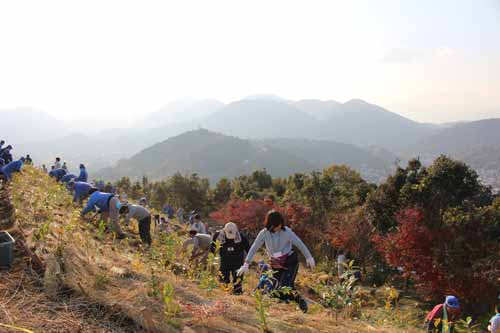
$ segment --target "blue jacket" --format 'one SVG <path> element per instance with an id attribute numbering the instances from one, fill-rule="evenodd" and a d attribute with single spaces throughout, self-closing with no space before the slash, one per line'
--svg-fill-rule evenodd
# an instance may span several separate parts
<path id="1" fill-rule="evenodd" d="M 20 172 L 23 165 L 23 161 L 22 160 L 19 160 L 11 162 L 10 163 L 6 165 L 1 168 L 2 173 L 3 173 L 7 180 L 10 180 L 11 178 L 11 174 L 15 172 Z"/>
<path id="2" fill-rule="evenodd" d="M 13 161 L 12 154 L 9 152 L 11 151 L 6 148 L 4 148 L 0 154 L 0 156 L 5 162 L 7 164 Z"/>
<path id="3" fill-rule="evenodd" d="M 50 171 L 48 176 L 55 177 L 57 181 L 60 181 L 66 174 L 67 173 L 65 169 L 59 168 L 60 169 L 55 169 Z"/>
<path id="4" fill-rule="evenodd" d="M 73 174 L 68 173 L 68 174 L 65 175 L 59 180 L 64 183 L 68 183 L 70 180 L 78 178 L 77 177 L 77 176 Z"/>
<path id="5" fill-rule="evenodd" d="M 85 168 L 80 168 L 80 173 L 76 181 L 83 182 L 87 182 L 88 180 L 88 174 Z"/>
<path id="6" fill-rule="evenodd" d="M 77 181 L 76 183 L 75 181 L 75 185 L 73 197 L 73 201 L 75 202 L 84 198 L 93 187 L 91 184 L 85 182 L 81 182 Z"/>
<path id="7" fill-rule="evenodd" d="M 114 196 L 113 194 L 102 192 L 96 191 L 90 196 L 88 201 L 86 207 L 82 210 L 81 215 L 85 215 L 91 211 L 95 211 L 95 207 L 96 207 L 102 212 L 107 212 L 109 209 L 109 202 L 110 198 Z"/>

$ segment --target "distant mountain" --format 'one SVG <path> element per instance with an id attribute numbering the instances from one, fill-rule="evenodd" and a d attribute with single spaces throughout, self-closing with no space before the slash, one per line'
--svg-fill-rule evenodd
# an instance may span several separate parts
<path id="1" fill-rule="evenodd" d="M 293 137 L 310 138 L 315 135 L 320 124 L 316 119 L 288 103 L 271 99 L 246 99 L 231 103 L 209 116 L 199 120 L 198 123 L 203 127 L 213 131 L 245 138 L 264 138 Z"/>
<path id="2" fill-rule="evenodd" d="M 171 102 L 161 109 L 146 116 L 143 122 L 144 127 L 159 127 L 170 124 L 176 123 L 180 123 L 195 120 L 209 115 L 220 109 L 224 106 L 224 103 L 211 99 L 206 99 L 204 100 L 179 100 Z"/>
<path id="3" fill-rule="evenodd" d="M 31 108 L 17 108 L 0 111 L 0 139 L 5 139 L 6 141 L 14 146 L 25 142 L 41 140 L 46 140 L 49 138 L 55 138 L 65 136 L 69 133 L 60 121 L 51 116 L 47 113 L 43 111 Z"/>
<path id="4" fill-rule="evenodd" d="M 410 148 L 410 150 L 421 154 L 430 155 L 437 155 L 441 154 L 458 155 L 466 154 L 476 149 L 491 146 L 496 146 L 500 144 L 500 119 L 484 119 L 486 120 L 475 121 L 459 124 L 452 127 L 443 129 L 436 134 L 422 140 Z"/>
<path id="5" fill-rule="evenodd" d="M 333 116 L 336 111 L 337 113 L 340 108 L 341 110 L 342 103 L 333 100 L 325 101 L 318 100 L 312 99 L 304 99 L 306 100 L 301 100 L 293 103 L 293 105 L 302 111 L 319 120 L 325 120 Z"/>
<path id="6" fill-rule="evenodd" d="M 412 144 L 439 131 L 438 127 L 416 122 L 389 111 L 379 106 L 359 100 L 352 100 L 343 104 L 333 101 L 304 100 L 296 102 L 281 101 L 275 98 L 246 99 L 229 104 L 207 117 L 198 120 L 197 124 L 207 129 L 230 135 L 246 138 L 283 138 L 281 137 L 330 140 L 363 146 L 377 145 L 392 151 L 400 152 Z"/>
<path id="7" fill-rule="evenodd" d="M 208 131 L 204 129 L 200 129 L 184 133 L 164 141 L 144 150 L 128 159 L 120 160 L 114 167 L 102 169 L 98 176 L 111 180 L 115 180 L 123 176 L 136 178 L 146 175 L 152 179 L 161 179 L 172 175 L 176 172 L 186 173 L 197 173 L 214 181 L 222 177 L 227 177 L 231 178 L 239 175 L 251 173 L 253 170 L 265 168 L 274 176 L 284 176 L 296 171 L 309 170 L 314 167 L 307 161 L 299 158 L 287 152 L 274 148 L 267 148 L 261 147 L 249 141 Z"/>
<path id="8" fill-rule="evenodd" d="M 347 165 L 358 170 L 365 169 L 376 169 L 381 170 L 388 169 L 393 161 L 380 158 L 377 154 L 353 145 L 330 141 L 299 139 L 267 139 L 265 140 L 257 140 L 254 142 L 262 147 L 271 147 L 286 151 L 300 158 L 308 161 L 318 169 L 322 169 L 333 164 L 343 165 Z"/>
<path id="9" fill-rule="evenodd" d="M 343 104 L 328 118 L 323 122 L 325 137 L 332 140 L 363 146 L 377 145 L 392 151 L 400 152 L 409 145 L 438 131 L 439 130 L 428 125 L 416 122 L 389 111 L 379 106 L 357 99 L 353 99 Z"/>

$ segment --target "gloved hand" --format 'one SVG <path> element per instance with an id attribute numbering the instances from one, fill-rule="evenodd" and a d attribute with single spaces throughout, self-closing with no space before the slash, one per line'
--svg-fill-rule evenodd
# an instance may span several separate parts
<path id="1" fill-rule="evenodd" d="M 245 262 L 240 268 L 240 269 L 237 270 L 237 276 L 239 277 L 248 272 L 249 268 L 249 264 Z"/>
<path id="2" fill-rule="evenodd" d="M 306 260 L 307 266 L 308 266 L 312 269 L 316 268 L 315 267 L 315 261 L 313 257 L 311 257 Z"/>

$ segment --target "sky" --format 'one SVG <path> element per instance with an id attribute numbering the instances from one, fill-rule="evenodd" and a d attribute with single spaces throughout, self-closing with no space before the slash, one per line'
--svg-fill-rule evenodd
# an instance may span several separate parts
<path id="1" fill-rule="evenodd" d="M 0 110 L 24 106 L 40 109 L 68 122 L 85 124 L 98 123 L 111 127 L 129 126 L 145 114 L 159 109 L 170 101 L 180 98 L 211 98 L 229 102 L 254 94 L 273 94 L 292 100 L 307 98 L 331 99 L 343 102 L 353 98 L 363 99 L 415 120 L 434 123 L 500 117 L 500 0 L 426 0 L 410 1 L 376 0 L 342 1 L 288 0 L 134 1 L 120 0 L 78 1 L 0 0 Z"/>

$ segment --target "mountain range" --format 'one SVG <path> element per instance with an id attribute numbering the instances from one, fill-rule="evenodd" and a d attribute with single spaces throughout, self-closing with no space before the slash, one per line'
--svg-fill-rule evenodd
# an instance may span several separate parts
<path id="1" fill-rule="evenodd" d="M 172 175 L 176 172 L 181 171 L 188 174 L 195 173 L 205 176 L 214 181 L 224 177 L 232 178 L 244 174 L 248 174 L 257 169 L 266 169 L 272 176 L 285 176 L 298 172 L 319 170 L 334 163 L 350 165 L 359 170 L 375 169 L 380 170 L 389 170 L 389 163 L 356 146 L 332 142 L 294 139 L 246 140 L 202 129 L 187 132 L 171 138 L 147 148 L 127 159 L 122 159 L 114 167 L 102 169 L 97 176 L 106 179 L 115 180 L 124 176 L 139 178 L 144 175 L 152 179 L 161 179 Z"/>
<path id="2" fill-rule="evenodd" d="M 236 137 L 250 144 L 244 151 L 250 155 L 250 149 L 272 149 L 286 154 L 298 171 L 324 167 L 329 163 L 344 163 L 360 170 L 384 170 L 398 158 L 403 160 L 416 156 L 427 162 L 439 154 L 446 154 L 462 159 L 476 167 L 500 168 L 496 147 L 500 142 L 500 119 L 488 119 L 470 122 L 458 122 L 441 125 L 416 122 L 373 104 L 357 99 L 342 103 L 331 100 L 324 101 L 310 99 L 290 101 L 271 95 L 255 95 L 227 104 L 213 100 L 183 100 L 167 104 L 164 108 L 149 114 L 134 128 L 109 129 L 95 134 L 73 133 L 65 128 L 61 122 L 41 111 L 28 108 L 0 111 L 0 136 L 15 146 L 15 154 L 30 153 L 35 160 L 44 163 L 52 161 L 57 154 L 74 166 L 83 161 L 93 170 L 111 166 L 167 139 L 202 128 L 229 136 Z"/>

